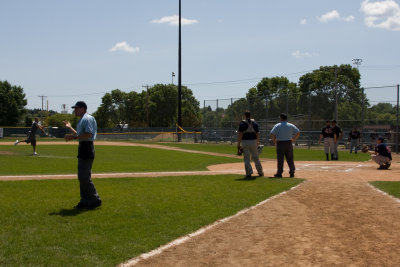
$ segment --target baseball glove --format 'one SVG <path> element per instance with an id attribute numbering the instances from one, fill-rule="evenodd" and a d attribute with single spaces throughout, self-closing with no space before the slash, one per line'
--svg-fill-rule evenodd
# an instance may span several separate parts
<path id="1" fill-rule="evenodd" d="M 361 149 L 361 150 L 363 153 L 367 153 L 369 150 L 367 145 L 363 145 Z"/>
<path id="2" fill-rule="evenodd" d="M 241 156 L 243 153 L 243 148 L 242 147 L 238 147 L 237 154 L 239 156 Z"/>

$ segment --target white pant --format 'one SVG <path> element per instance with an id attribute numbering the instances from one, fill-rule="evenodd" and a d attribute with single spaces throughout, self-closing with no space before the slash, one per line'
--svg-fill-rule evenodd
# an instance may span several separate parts
<path id="1" fill-rule="evenodd" d="M 324 138 L 324 148 L 325 154 L 333 154 L 335 153 L 334 150 L 335 149 L 334 138 L 331 138 L 327 137 L 329 138 Z"/>
<path id="2" fill-rule="evenodd" d="M 251 164 L 251 157 L 255 163 L 255 164 L 258 174 L 263 174 L 263 171 L 262 166 L 259 160 L 259 157 L 257 145 L 257 140 L 242 140 L 242 145 L 244 157 L 244 160 L 246 175 L 250 175 L 254 172 L 253 171 Z"/>

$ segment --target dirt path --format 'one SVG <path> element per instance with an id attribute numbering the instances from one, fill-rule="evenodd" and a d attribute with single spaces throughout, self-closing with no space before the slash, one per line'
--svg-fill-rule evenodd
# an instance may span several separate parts
<path id="1" fill-rule="evenodd" d="M 398 266 L 400 259 L 400 202 L 382 194 L 368 185 L 368 181 L 385 180 L 400 181 L 400 168 L 399 159 L 396 155 L 390 171 L 378 171 L 372 162 L 361 163 L 341 162 L 296 162 L 297 169 L 296 177 L 308 179 L 296 189 L 220 224 L 178 245 L 170 247 L 147 259 L 136 258 L 136 266 Z M 243 173 L 243 163 L 209 166 L 210 172 L 197 172 L 195 174 L 234 173 Z M 263 161 L 265 175 L 272 175 L 275 171 L 276 165 L 275 161 Z M 138 145 L 166 149 L 172 149 L 166 146 L 125 143 L 131 145 Z M 195 172 L 177 172 L 176 176 L 186 173 L 194 174 Z M 149 172 L 131 175 L 149 176 Z M 113 141 L 112 145 L 124 145 Z M 101 174 L 107 177 L 111 174 Z M 128 174 L 122 174 L 125 178 Z"/>
<path id="2" fill-rule="evenodd" d="M 400 180 L 400 163 L 394 163 L 390 171 L 378 171 L 372 162 L 363 163 L 319 162 L 298 162 L 296 176 L 307 178 L 307 182 L 284 195 L 219 225 L 177 246 L 172 247 L 148 259 L 139 261 L 135 266 L 398 266 L 400 259 L 400 203 L 374 190 L 367 182 L 375 180 Z M 210 170 L 233 169 L 241 168 L 241 164 L 210 166 Z M 275 168 L 272 162 L 264 163 L 264 167 L 269 171 Z"/>

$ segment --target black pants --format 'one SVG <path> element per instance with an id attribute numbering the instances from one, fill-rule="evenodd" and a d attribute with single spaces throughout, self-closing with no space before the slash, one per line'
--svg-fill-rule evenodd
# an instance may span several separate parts
<path id="1" fill-rule="evenodd" d="M 277 158 L 277 174 L 282 174 L 283 172 L 284 159 L 286 156 L 286 160 L 289 167 L 289 173 L 294 175 L 295 171 L 295 167 L 293 154 L 293 150 L 292 141 L 288 140 L 290 141 L 278 141 L 277 146 L 276 144 Z"/>
<path id="2" fill-rule="evenodd" d="M 94 159 L 94 149 L 93 142 L 83 141 L 79 142 L 78 155 L 78 178 L 80 185 L 80 194 L 81 198 L 80 202 L 84 204 L 90 205 L 99 201 L 100 198 L 92 181 L 91 176 L 92 170 L 92 166 Z"/>

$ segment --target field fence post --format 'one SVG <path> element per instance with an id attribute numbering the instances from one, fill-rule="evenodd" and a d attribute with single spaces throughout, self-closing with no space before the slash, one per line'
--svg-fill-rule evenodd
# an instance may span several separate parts
<path id="1" fill-rule="evenodd" d="M 396 117 L 396 148 L 396 152 L 398 155 L 399 151 L 399 89 L 400 85 L 398 83 L 397 88 L 397 100 Z"/>
<path id="2" fill-rule="evenodd" d="M 311 139 L 312 129 L 311 112 L 311 91 L 310 90 L 309 95 L 308 99 L 309 97 L 308 110 L 309 122 L 309 126 L 308 143 L 308 148 L 310 151 L 311 145 Z"/>
<path id="3" fill-rule="evenodd" d="M 265 125 L 266 135 L 265 140 L 266 138 L 265 145 L 267 146 L 269 145 L 268 128 L 268 99 L 266 95 L 265 98 Z"/>

